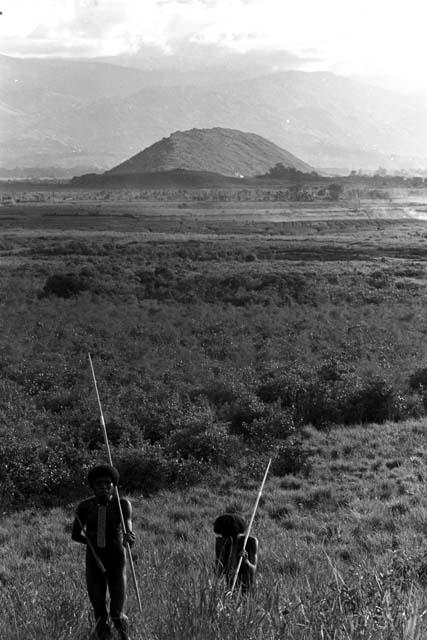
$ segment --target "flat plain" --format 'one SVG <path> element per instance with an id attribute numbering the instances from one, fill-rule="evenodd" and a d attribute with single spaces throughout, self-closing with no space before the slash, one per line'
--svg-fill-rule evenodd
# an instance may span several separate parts
<path id="1" fill-rule="evenodd" d="M 160 193 L 53 191 L 45 188 L 39 192 L 7 192 L 0 207 L 0 299 L 2 326 L 0 337 L 0 492 L 4 506 L 0 524 L 0 604 L 3 613 L 2 636 L 6 640 L 86 638 L 92 622 L 85 592 L 82 550 L 69 540 L 74 504 L 85 493 L 84 474 L 92 462 L 104 456 L 86 352 L 93 356 L 115 457 L 122 467 L 123 489 L 133 500 L 138 578 L 143 598 L 143 615 L 138 613 L 131 584 L 129 606 L 134 640 L 369 639 L 426 638 L 427 629 L 426 495 L 427 453 L 425 426 L 427 371 L 426 325 L 427 192 L 397 190 L 380 199 L 297 202 L 262 199 L 238 201 L 216 194 Z M 230 598 L 213 574 L 213 518 L 225 509 L 237 509 L 248 517 L 269 455 L 275 460 L 253 529 L 261 542 L 257 593 L 249 599 Z"/>

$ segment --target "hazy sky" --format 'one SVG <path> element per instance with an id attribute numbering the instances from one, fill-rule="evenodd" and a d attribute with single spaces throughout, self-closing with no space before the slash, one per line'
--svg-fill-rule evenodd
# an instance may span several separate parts
<path id="1" fill-rule="evenodd" d="M 427 2 L 423 0 L 241 0 L 2 0 L 0 22 L 0 52 L 11 56 L 108 56 L 122 54 L 139 54 L 139 59 L 147 66 L 161 66 L 177 64 L 183 67 L 201 67 L 218 62 L 231 67 L 247 59 L 251 65 L 257 61 L 267 69 L 297 68 L 309 70 L 323 70 L 400 82 L 405 87 L 427 91 L 427 41 L 426 32 Z"/>

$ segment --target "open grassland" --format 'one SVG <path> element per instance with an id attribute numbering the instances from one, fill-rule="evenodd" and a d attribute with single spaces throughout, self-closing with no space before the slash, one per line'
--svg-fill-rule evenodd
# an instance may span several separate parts
<path id="1" fill-rule="evenodd" d="M 82 549 L 68 542 L 73 503 L 86 491 L 81 484 L 88 465 L 104 456 L 86 352 L 92 352 L 115 459 L 121 470 L 124 490 L 134 493 L 138 564 L 145 613 L 140 618 L 131 595 L 132 638 L 156 640 L 319 638 L 426 638 L 425 495 L 426 453 L 424 422 L 427 404 L 426 288 L 427 230 L 424 196 L 419 190 L 405 199 L 361 203 L 356 212 L 341 202 L 287 203 L 106 202 L 18 203 L 0 207 L 0 494 L 4 510 L 0 523 L 0 601 L 4 622 L 0 636 L 6 640 L 85 638 L 91 622 L 84 589 Z M 228 600 L 212 576 L 213 518 L 229 506 L 250 512 L 268 456 L 273 456 L 272 472 L 255 526 L 262 543 L 257 597 L 241 604 Z"/>

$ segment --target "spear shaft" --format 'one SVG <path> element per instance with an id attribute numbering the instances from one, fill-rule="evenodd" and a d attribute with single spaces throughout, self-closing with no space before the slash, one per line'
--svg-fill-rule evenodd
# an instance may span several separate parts
<path id="1" fill-rule="evenodd" d="M 88 353 L 89 361 L 93 379 L 97 399 L 100 413 L 100 420 L 110 465 L 113 466 L 112 458 L 108 438 L 103 412 L 94 369 L 90 353 Z M 127 552 L 137 599 L 140 612 L 142 613 L 142 607 L 138 585 L 131 551 L 129 543 L 126 540 L 125 545 Z M 117 486 L 114 486 L 115 495 L 118 505 L 122 528 L 123 528 L 123 534 L 126 535 L 126 527 Z"/>
<path id="2" fill-rule="evenodd" d="M 245 536 L 243 544 L 242 553 L 245 551 L 248 538 L 249 538 L 250 533 L 259 503 L 264 487 L 270 467 L 272 459 L 270 458 L 260 487 L 255 504 L 248 527 Z M 233 593 L 236 585 L 243 558 L 241 554 L 236 570 L 230 592 L 230 596 Z"/>

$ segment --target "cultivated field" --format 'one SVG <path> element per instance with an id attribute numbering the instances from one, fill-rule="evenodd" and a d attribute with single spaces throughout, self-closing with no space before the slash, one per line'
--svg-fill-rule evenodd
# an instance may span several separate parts
<path id="1" fill-rule="evenodd" d="M 134 505 L 137 563 L 144 613 L 139 615 L 131 587 L 129 607 L 133 640 L 395 639 L 427 637 L 426 495 L 427 451 L 424 422 L 427 405 L 426 299 L 427 295 L 427 195 L 422 189 L 389 193 L 386 198 L 310 202 L 203 200 L 159 194 L 154 199 L 62 190 L 35 200 L 32 193 L 4 197 L 0 212 L 0 298 L 2 330 L 0 334 L 0 490 L 3 506 L 0 527 L 0 604 L 3 619 L 1 635 L 5 640 L 86 639 L 91 622 L 84 584 L 83 551 L 69 539 L 74 504 L 86 493 L 82 481 L 89 465 L 105 456 L 86 355 L 92 352 L 115 458 Z M 228 598 L 213 576 L 213 520 L 222 510 L 235 508 L 249 516 L 268 456 L 274 463 L 255 524 L 261 550 L 257 593 L 247 601 Z"/>

